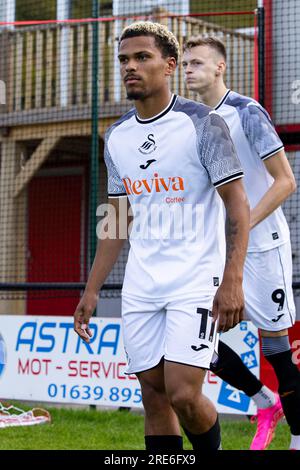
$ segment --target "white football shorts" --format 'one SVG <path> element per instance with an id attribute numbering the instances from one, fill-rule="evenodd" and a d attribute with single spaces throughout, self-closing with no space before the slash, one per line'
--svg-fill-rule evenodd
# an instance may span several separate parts
<path id="1" fill-rule="evenodd" d="M 162 359 L 178 363 L 209 369 L 211 361 L 215 359 L 215 353 L 218 342 L 217 325 L 213 323 L 211 311 L 214 295 L 203 296 L 172 299 L 156 301 L 140 299 L 122 295 L 122 315 L 124 344 L 128 365 L 126 373 L 131 374 L 148 370 L 158 365 Z"/>
<path id="2" fill-rule="evenodd" d="M 246 319 L 250 319 L 256 327 L 269 331 L 279 331 L 290 327 L 295 323 L 296 315 L 292 286 L 292 258 L 290 241 L 280 246 L 264 252 L 251 252 L 247 254 L 244 270 L 244 282 L 243 282 L 246 310 Z"/>

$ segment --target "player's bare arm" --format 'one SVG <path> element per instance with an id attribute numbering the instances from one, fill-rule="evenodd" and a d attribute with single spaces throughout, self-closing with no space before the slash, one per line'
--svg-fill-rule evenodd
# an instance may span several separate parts
<path id="1" fill-rule="evenodd" d="M 250 230 L 267 217 L 283 203 L 296 189 L 296 181 L 284 150 L 282 149 L 271 157 L 265 160 L 264 163 L 270 175 L 273 177 L 274 181 L 269 189 L 255 207 L 250 211 Z"/>
<path id="2" fill-rule="evenodd" d="M 244 189 L 243 184 L 241 180 L 235 180 L 218 188 L 218 191 L 224 203 L 226 210 L 226 224 L 225 228 L 226 236 L 226 260 L 223 279 L 214 299 L 213 310 L 213 317 L 219 321 L 218 327 L 219 331 L 227 331 L 232 328 L 243 319 L 244 303 L 244 298 L 242 286 L 243 274 L 243 268 L 247 249 L 249 228 L 249 204 Z"/>
<path id="3" fill-rule="evenodd" d="M 120 205 L 126 212 L 127 226 L 130 220 L 127 217 L 127 204 L 119 204 L 120 198 L 109 198 L 109 202 L 115 210 L 108 213 L 108 215 L 103 219 L 102 228 L 109 227 L 113 224 L 117 225 L 115 231 L 116 237 L 101 236 L 97 248 L 94 260 L 83 295 L 74 313 L 74 330 L 84 341 L 89 342 L 92 333 L 88 326 L 91 317 L 97 305 L 98 295 L 100 290 L 116 261 L 124 244 L 125 239 L 120 237 L 120 226 L 121 222 Z"/>

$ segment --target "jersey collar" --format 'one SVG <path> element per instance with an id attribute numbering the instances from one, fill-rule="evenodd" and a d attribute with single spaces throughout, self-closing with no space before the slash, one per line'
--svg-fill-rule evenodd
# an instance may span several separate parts
<path id="1" fill-rule="evenodd" d="M 173 107 L 177 98 L 177 95 L 172 94 L 170 101 L 166 108 L 163 110 L 158 114 L 152 117 L 147 119 L 143 119 L 139 118 L 137 114 L 135 114 L 136 120 L 141 124 L 146 124 L 151 123 L 159 119 L 169 112 Z"/>
<path id="2" fill-rule="evenodd" d="M 221 107 L 221 106 L 225 101 L 229 94 L 231 90 L 229 88 L 219 102 L 214 108 L 216 110 Z"/>

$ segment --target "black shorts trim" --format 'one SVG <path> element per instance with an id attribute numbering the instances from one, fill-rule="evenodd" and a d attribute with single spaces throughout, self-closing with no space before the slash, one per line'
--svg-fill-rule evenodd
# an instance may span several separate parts
<path id="1" fill-rule="evenodd" d="M 124 372 L 125 375 L 131 375 L 136 374 L 134 375 L 141 373 L 149 371 L 157 367 L 161 362 L 164 358 L 164 356 L 162 356 L 158 363 L 157 363 L 153 366 L 146 369 L 140 370 L 141 371 L 131 372 Z"/>

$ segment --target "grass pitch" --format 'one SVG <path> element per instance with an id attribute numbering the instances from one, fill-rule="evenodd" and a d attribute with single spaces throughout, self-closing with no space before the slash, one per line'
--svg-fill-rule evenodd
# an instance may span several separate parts
<path id="1" fill-rule="evenodd" d="M 106 411 L 57 408 L 47 408 L 52 417 L 52 423 L 28 427 L 21 427 L 0 429 L 0 450 L 135 450 L 144 450 L 144 419 L 142 415 L 129 411 L 122 410 Z M 230 421 L 221 419 L 222 437 L 222 445 L 224 450 L 248 450 L 257 426 L 252 424 L 248 420 Z M 287 424 L 281 422 L 277 428 L 275 438 L 270 446 L 271 450 L 285 450 L 289 448 L 290 434 Z M 185 439 L 184 446 L 186 450 L 191 449 L 189 442 Z"/>

